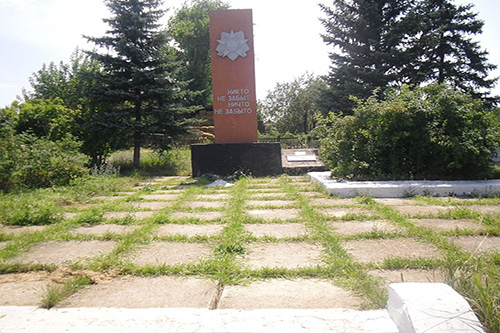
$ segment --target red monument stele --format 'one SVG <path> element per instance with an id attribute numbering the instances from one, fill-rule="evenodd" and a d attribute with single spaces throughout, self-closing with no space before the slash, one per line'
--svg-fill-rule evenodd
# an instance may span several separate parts
<path id="1" fill-rule="evenodd" d="M 200 176 L 204 174 L 229 175 L 239 171 L 257 176 L 277 175 L 282 173 L 281 148 L 280 143 L 258 143 L 258 131 L 257 108 L 255 82 L 255 66 L 252 9 L 236 9 L 234 10 L 218 10 L 209 12 L 210 24 L 210 40 L 212 75 L 213 105 L 215 132 L 215 143 L 206 145 L 191 145 L 193 177 Z"/>

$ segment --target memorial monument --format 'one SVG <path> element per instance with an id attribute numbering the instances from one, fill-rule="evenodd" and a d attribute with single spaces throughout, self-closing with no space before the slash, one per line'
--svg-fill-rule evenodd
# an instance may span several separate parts
<path id="1" fill-rule="evenodd" d="M 207 145 L 191 145 L 193 177 L 208 174 L 228 175 L 238 171 L 248 172 L 255 176 L 277 175 L 282 173 L 281 152 L 281 147 L 279 143 L 258 143 L 257 103 L 256 98 L 252 10 L 248 9 L 239 10 L 219 10 L 210 12 L 210 35 L 214 117 L 215 133 L 215 143 Z"/>

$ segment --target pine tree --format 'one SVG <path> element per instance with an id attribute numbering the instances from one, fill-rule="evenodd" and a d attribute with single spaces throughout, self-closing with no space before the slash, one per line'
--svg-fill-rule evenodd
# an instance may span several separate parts
<path id="1" fill-rule="evenodd" d="M 105 0 L 106 5 L 112 13 L 112 17 L 104 20 L 110 27 L 104 37 L 86 37 L 99 47 L 108 49 L 106 53 L 96 51 L 88 52 L 92 57 L 100 62 L 104 69 L 103 73 L 100 77 L 101 86 L 95 96 L 102 105 L 107 105 L 108 109 L 106 121 L 112 120 L 117 135 L 124 133 L 132 138 L 134 149 L 134 166 L 137 170 L 140 166 L 140 150 L 148 134 L 161 134 L 170 139 L 184 131 L 189 123 L 183 116 L 189 111 L 183 107 L 190 96 L 189 91 L 185 89 L 185 82 L 178 81 L 178 71 L 181 66 L 176 60 L 173 51 L 168 45 L 168 39 L 158 22 L 165 12 L 161 8 L 162 0 Z"/>
<path id="2" fill-rule="evenodd" d="M 334 0 L 331 8 L 324 5 L 319 5 L 328 18 L 321 19 L 327 33 L 322 36 L 325 42 L 334 47 L 334 51 L 330 55 L 332 66 L 327 80 L 330 88 L 325 97 L 330 103 L 327 108 L 336 112 L 350 113 L 355 103 L 348 97 L 352 95 L 361 98 L 366 98 L 372 94 L 373 90 L 379 87 L 384 88 L 399 80 L 401 70 L 409 55 L 405 53 L 404 44 L 408 35 L 413 29 L 412 23 L 407 18 L 413 1 L 409 0 Z"/>
<path id="3" fill-rule="evenodd" d="M 497 66 L 489 64 L 487 57 L 488 53 L 481 49 L 477 41 L 473 41 L 472 37 L 481 33 L 484 23 L 477 18 L 477 14 L 472 12 L 473 5 L 455 5 L 449 0 L 422 0 L 420 4 L 412 14 L 419 25 L 418 31 L 412 47 L 412 52 L 419 53 L 417 57 L 410 62 L 405 72 L 409 83 L 418 84 L 430 82 L 435 83 L 441 83 L 448 81 L 464 92 L 469 92 L 478 97 L 483 95 L 494 86 L 495 79 L 489 79 L 487 74 Z"/>

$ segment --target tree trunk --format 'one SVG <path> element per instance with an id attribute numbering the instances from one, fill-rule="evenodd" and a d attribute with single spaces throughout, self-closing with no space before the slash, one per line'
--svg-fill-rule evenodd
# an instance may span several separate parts
<path id="1" fill-rule="evenodd" d="M 141 104 L 139 101 L 135 106 L 135 117 L 134 142 L 133 167 L 136 170 L 140 169 L 140 152 L 142 140 L 142 125 L 141 108 Z"/>

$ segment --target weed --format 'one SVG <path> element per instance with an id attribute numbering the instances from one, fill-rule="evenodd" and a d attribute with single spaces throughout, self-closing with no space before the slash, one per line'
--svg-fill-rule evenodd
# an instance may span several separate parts
<path id="1" fill-rule="evenodd" d="M 76 292 L 93 283 L 92 280 L 87 277 L 77 276 L 66 281 L 62 286 L 56 285 L 51 285 L 47 287 L 41 301 L 41 308 L 49 309 L 55 306 L 63 300 L 70 296 Z"/>

